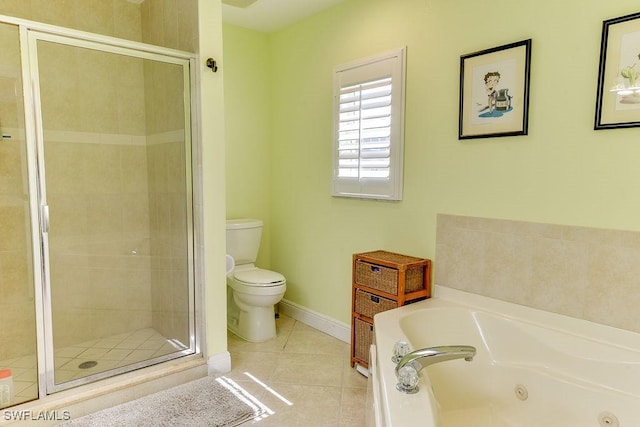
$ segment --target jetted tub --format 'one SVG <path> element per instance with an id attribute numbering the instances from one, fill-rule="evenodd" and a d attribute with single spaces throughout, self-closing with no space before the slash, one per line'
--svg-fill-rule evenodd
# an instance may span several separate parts
<path id="1" fill-rule="evenodd" d="M 640 334 L 622 330 L 447 288 L 436 286 L 434 298 L 378 314 L 375 318 L 375 344 L 371 348 L 367 426 L 489 427 L 635 427 L 640 426 Z M 477 354 L 471 363 L 462 359 L 443 362 L 429 366 L 420 372 L 419 391 L 415 394 L 404 394 L 396 389 L 395 363 L 391 361 L 394 343 L 401 340 L 408 341 L 412 350 L 441 345 L 471 345 L 477 348 Z"/>

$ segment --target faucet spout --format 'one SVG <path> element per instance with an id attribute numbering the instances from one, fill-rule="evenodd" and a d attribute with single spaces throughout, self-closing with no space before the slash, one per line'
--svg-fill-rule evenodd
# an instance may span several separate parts
<path id="1" fill-rule="evenodd" d="M 433 364 L 450 360 L 459 359 L 463 358 L 467 361 L 471 361 L 476 353 L 476 348 L 472 346 L 460 345 L 452 346 L 439 346 L 426 348 L 414 351 L 404 356 L 396 366 L 396 374 L 398 374 L 399 370 L 406 365 L 411 365 L 415 368 L 417 372 L 426 367 Z"/>
<path id="2" fill-rule="evenodd" d="M 472 346 L 462 345 L 454 345 L 452 346 L 440 346 L 425 348 L 411 352 L 402 358 L 395 368 L 395 374 L 399 380 L 398 389 L 406 393 L 415 393 L 417 390 L 417 375 L 421 369 L 433 364 L 456 359 L 463 359 L 471 362 L 476 354 L 476 348 Z M 411 367 L 415 373 L 415 383 L 408 387 L 405 383 L 406 381 L 406 371 L 405 367 Z"/>

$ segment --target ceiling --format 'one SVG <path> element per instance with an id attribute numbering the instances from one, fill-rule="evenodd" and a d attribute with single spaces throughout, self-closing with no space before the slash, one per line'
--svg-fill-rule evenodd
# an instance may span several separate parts
<path id="1" fill-rule="evenodd" d="M 243 5 L 251 2 L 247 0 L 223 0 L 222 9 L 222 15 L 223 21 L 243 27 L 263 32 L 271 32 L 277 30 L 293 23 L 299 20 L 312 15 L 339 3 L 345 0 L 257 0 L 246 7 L 238 7 L 230 5 L 237 4 Z"/>

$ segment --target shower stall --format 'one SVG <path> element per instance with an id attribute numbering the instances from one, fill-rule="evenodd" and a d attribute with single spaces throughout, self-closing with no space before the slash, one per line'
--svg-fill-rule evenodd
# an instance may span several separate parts
<path id="1" fill-rule="evenodd" d="M 191 105 L 193 54 L 181 51 L 0 15 L 0 228 L 0 371 L 10 372 L 12 384 L 11 400 L 0 401 L 0 407 L 7 407 L 90 382 L 200 352 L 196 336 L 192 198 Z"/>

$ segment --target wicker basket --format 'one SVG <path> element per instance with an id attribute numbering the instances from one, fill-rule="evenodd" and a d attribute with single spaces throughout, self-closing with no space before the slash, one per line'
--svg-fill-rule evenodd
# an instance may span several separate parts
<path id="1" fill-rule="evenodd" d="M 375 314 L 392 309 L 397 307 L 397 303 L 395 301 L 382 297 L 357 289 L 355 299 L 355 311 L 360 314 L 368 317 L 373 318 Z"/>
<path id="2" fill-rule="evenodd" d="M 399 271 L 396 269 L 370 263 L 360 260 L 356 260 L 356 270 L 355 279 L 356 283 L 365 286 L 391 294 L 398 295 L 398 285 Z M 405 275 L 405 293 L 416 291 L 423 288 L 423 266 L 407 269 Z"/>
<path id="3" fill-rule="evenodd" d="M 370 347 L 373 341 L 373 325 L 359 319 L 354 319 L 355 339 L 355 357 L 369 364 L 369 355 Z"/>

